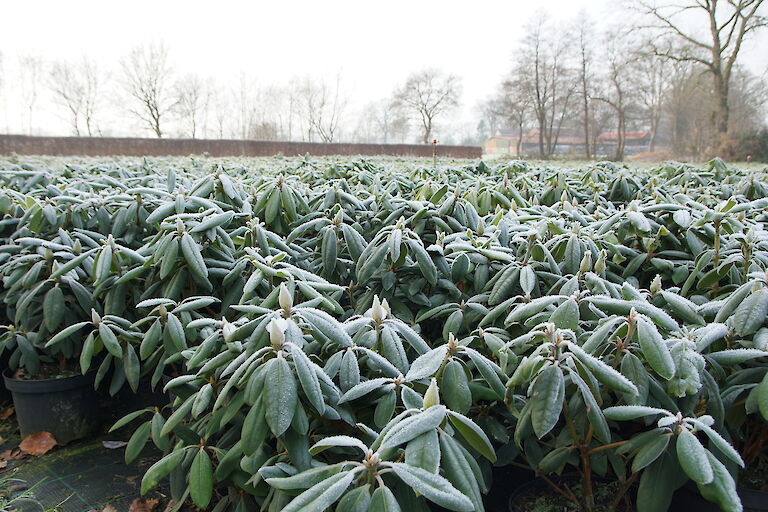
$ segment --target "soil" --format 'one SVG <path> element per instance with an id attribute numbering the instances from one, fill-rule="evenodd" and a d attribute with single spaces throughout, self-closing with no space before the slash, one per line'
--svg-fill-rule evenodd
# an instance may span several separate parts
<path id="1" fill-rule="evenodd" d="M 66 369 L 62 371 L 58 366 L 52 365 L 42 365 L 37 373 L 33 374 L 29 373 L 26 369 L 20 369 L 13 373 L 12 378 L 20 380 L 43 380 L 58 379 L 81 375 L 78 371 Z"/>
<path id="2" fill-rule="evenodd" d="M 740 471 L 739 476 L 738 485 L 747 489 L 768 492 L 768 458 L 762 456 L 756 463 L 749 465 L 744 469 Z"/>
<path id="3" fill-rule="evenodd" d="M 541 480 L 541 485 L 533 486 L 526 492 L 518 496 L 515 502 L 514 512 L 581 512 L 581 507 L 554 491 Z M 594 481 L 595 507 L 594 512 L 634 512 L 634 508 L 631 503 L 628 496 L 620 502 L 619 506 L 613 509 L 612 504 L 620 488 L 619 482 L 600 483 Z M 582 499 L 581 484 L 574 484 L 568 487 L 578 499 Z"/>

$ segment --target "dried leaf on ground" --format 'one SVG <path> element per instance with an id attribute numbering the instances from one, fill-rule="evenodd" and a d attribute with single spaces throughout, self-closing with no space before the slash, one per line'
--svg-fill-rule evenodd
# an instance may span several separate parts
<path id="1" fill-rule="evenodd" d="M 108 504 L 106 505 L 105 505 L 101 512 L 117 512 L 117 510 L 113 505 L 109 504 Z"/>
<path id="2" fill-rule="evenodd" d="M 0 461 L 17 460 L 25 457 L 26 454 L 17 447 L 12 449 L 0 452 Z"/>
<path id="3" fill-rule="evenodd" d="M 151 499 L 137 498 L 131 503 L 129 507 L 128 512 L 153 512 L 159 503 L 159 498 Z"/>
<path id="4" fill-rule="evenodd" d="M 57 441 L 51 433 L 47 432 L 40 432 L 28 436 L 20 443 L 19 448 L 24 452 L 31 455 L 40 456 L 48 452 L 57 445 Z"/>
<path id="5" fill-rule="evenodd" d="M 0 413 L 0 420 L 9 418 L 10 417 L 14 414 L 15 410 L 13 407 L 9 407 Z"/>
<path id="6" fill-rule="evenodd" d="M 127 444 L 127 442 L 121 441 L 103 441 L 102 444 L 104 448 L 109 449 L 117 449 L 125 447 Z"/>

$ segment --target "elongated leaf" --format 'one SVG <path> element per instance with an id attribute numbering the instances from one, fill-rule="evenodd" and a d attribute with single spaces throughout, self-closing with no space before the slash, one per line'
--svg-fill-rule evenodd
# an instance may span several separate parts
<path id="1" fill-rule="evenodd" d="M 321 481 L 305 491 L 290 502 L 287 506 L 282 509 L 282 512 L 323 512 L 340 498 L 349 486 L 355 476 L 354 471 L 345 471 L 332 476 Z"/>
<path id="2" fill-rule="evenodd" d="M 530 399 L 532 404 L 531 411 L 531 418 L 535 435 L 540 439 L 552 430 L 560 418 L 564 400 L 564 379 L 562 371 L 558 366 L 550 364 L 543 369 L 536 378 L 531 390 Z"/>
<path id="3" fill-rule="evenodd" d="M 192 500 L 194 504 L 203 509 L 207 507 L 211 499 L 213 490 L 213 471 L 210 458 L 203 447 L 201 446 L 192 462 L 189 475 L 189 487 Z"/>
<path id="4" fill-rule="evenodd" d="M 469 512 L 474 510 L 474 506 L 470 500 L 453 486 L 448 480 L 436 474 L 431 473 L 420 468 L 403 463 L 391 463 L 390 466 L 401 480 L 427 499 L 438 505 L 451 510 L 462 512 Z"/>

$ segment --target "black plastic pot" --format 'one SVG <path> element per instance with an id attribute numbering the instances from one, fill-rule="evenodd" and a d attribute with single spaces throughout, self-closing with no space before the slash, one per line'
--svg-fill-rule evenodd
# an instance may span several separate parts
<path id="1" fill-rule="evenodd" d="M 768 492 L 748 489 L 744 488 L 738 488 L 738 493 L 741 499 L 745 512 L 768 511 Z"/>
<path id="2" fill-rule="evenodd" d="M 22 437 L 44 431 L 52 434 L 59 444 L 65 444 L 73 440 L 83 438 L 94 432 L 99 426 L 99 410 L 98 397 L 93 387 L 94 374 L 80 375 L 56 379 L 36 380 L 20 380 L 9 377 L 7 371 L 3 376 L 5 385 L 12 394 L 16 415 Z"/>
<path id="3" fill-rule="evenodd" d="M 0 356 L 0 374 L 4 374 L 9 369 L 8 365 L 9 359 L 8 351 L 6 349 Z M 11 400 L 11 395 L 4 383 L 5 382 L 0 382 L 0 404 L 4 403 Z"/>

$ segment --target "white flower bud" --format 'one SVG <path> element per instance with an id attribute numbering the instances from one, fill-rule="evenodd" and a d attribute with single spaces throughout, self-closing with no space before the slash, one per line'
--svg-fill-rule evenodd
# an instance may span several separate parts
<path id="1" fill-rule="evenodd" d="M 435 406 L 440 404 L 439 388 L 437 382 L 435 378 L 432 378 L 430 385 L 427 390 L 424 396 L 423 407 L 424 411 L 430 407 Z"/>
<path id="2" fill-rule="evenodd" d="M 284 311 L 288 312 L 292 309 L 293 303 L 293 298 L 287 287 L 284 282 L 280 284 L 279 299 L 279 305 Z"/>
<path id="3" fill-rule="evenodd" d="M 594 267 L 594 272 L 599 275 L 602 275 L 606 269 L 606 257 L 607 255 L 605 250 L 601 250 L 600 254 L 596 263 Z"/>
<path id="4" fill-rule="evenodd" d="M 592 264 L 592 255 L 590 251 L 586 251 L 580 263 L 579 271 L 582 275 L 591 270 Z"/>
<path id="5" fill-rule="evenodd" d="M 653 280 L 649 288 L 652 295 L 656 295 L 660 292 L 662 288 L 662 284 L 661 279 L 659 275 L 656 275 L 656 276 Z"/>
<path id="6" fill-rule="evenodd" d="M 267 328 L 269 333 L 270 341 L 271 345 L 275 348 L 281 348 L 285 341 L 284 326 L 276 319 L 272 319 L 269 324 Z"/>
<path id="7" fill-rule="evenodd" d="M 375 295 L 373 301 L 371 309 L 371 316 L 376 323 L 381 323 L 387 316 L 387 311 L 382 305 L 379 299 L 378 295 Z"/>

